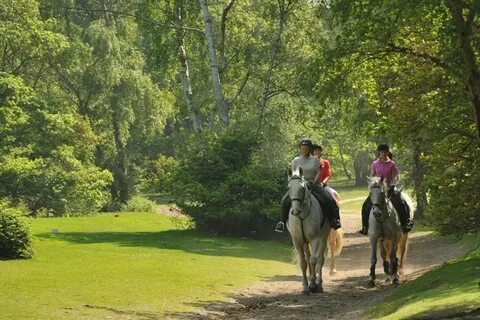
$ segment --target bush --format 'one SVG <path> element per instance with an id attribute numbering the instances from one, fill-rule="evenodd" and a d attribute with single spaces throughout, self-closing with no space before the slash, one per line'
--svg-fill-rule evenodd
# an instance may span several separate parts
<path id="1" fill-rule="evenodd" d="M 5 202 L 0 202 L 0 258 L 30 258 L 33 254 L 30 222 L 26 214 L 22 209 L 13 207 Z"/>
<path id="2" fill-rule="evenodd" d="M 449 148 L 444 148 L 444 155 L 431 159 L 430 164 L 430 172 L 427 178 L 430 194 L 430 202 L 426 212 L 426 216 L 428 224 L 433 225 L 441 234 L 453 234 L 460 237 L 465 234 L 480 232 L 480 193 L 473 190 L 477 190 L 480 182 L 480 160 L 477 155 L 480 153 L 480 147 L 474 146 L 467 151 L 460 152 Z M 455 156 L 460 153 L 463 156 Z"/>
<path id="3" fill-rule="evenodd" d="M 155 202 L 152 201 L 146 198 L 144 198 L 140 196 L 133 196 L 127 203 L 122 205 L 121 208 L 122 211 L 137 212 L 151 212 L 151 213 L 155 212 L 155 208 L 156 206 Z"/>
<path id="4" fill-rule="evenodd" d="M 195 145 L 189 147 L 189 155 L 180 161 L 179 168 L 176 178 L 175 201 L 183 213 L 193 218 L 198 229 L 218 234 L 256 237 L 273 229 L 274 221 L 278 219 L 279 213 L 279 204 L 285 188 L 285 173 L 282 166 L 274 163 L 270 156 L 261 151 L 263 141 L 250 132 L 231 130 L 217 137 L 213 136 L 205 140 L 193 141 Z"/>

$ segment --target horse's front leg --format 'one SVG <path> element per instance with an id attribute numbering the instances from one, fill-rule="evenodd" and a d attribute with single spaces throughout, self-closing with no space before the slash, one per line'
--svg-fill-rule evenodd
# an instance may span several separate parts
<path id="1" fill-rule="evenodd" d="M 398 245 L 395 241 L 394 243 L 393 241 L 392 246 L 390 253 L 390 267 L 389 271 L 390 275 L 390 278 L 393 284 L 395 285 L 399 283 L 398 266 L 398 262 L 397 253 Z"/>
<path id="2" fill-rule="evenodd" d="M 390 267 L 390 255 L 386 254 L 391 252 L 392 246 L 391 240 L 381 239 L 383 240 L 380 240 L 380 252 L 382 259 L 384 272 L 386 276 L 386 281 L 388 282 L 389 277 L 390 273 L 389 269 Z"/>
<path id="3" fill-rule="evenodd" d="M 307 270 L 307 261 L 305 256 L 306 252 L 304 251 L 304 247 L 303 243 L 301 244 L 295 244 L 295 246 L 298 256 L 302 273 L 303 279 L 302 283 L 303 287 L 303 291 L 304 295 L 309 293 L 308 287 Z"/>
<path id="4" fill-rule="evenodd" d="M 317 250 L 318 254 L 318 260 L 316 265 L 317 277 L 317 282 L 316 282 L 318 287 L 317 292 L 323 293 L 324 292 L 323 287 L 323 272 L 322 274 L 323 267 L 325 260 L 325 255 L 327 247 L 328 237 L 324 238 L 321 238 L 318 244 Z M 331 248 L 333 253 L 335 251 Z"/>
<path id="5" fill-rule="evenodd" d="M 377 252 L 378 238 L 371 237 L 370 239 L 371 251 L 371 259 L 370 276 L 369 285 L 373 287 L 375 284 L 376 277 L 375 272 L 377 260 Z"/>

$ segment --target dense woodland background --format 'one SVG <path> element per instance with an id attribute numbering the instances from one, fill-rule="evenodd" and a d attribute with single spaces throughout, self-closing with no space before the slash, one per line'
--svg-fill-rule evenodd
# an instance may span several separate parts
<path id="1" fill-rule="evenodd" d="M 286 182 L 286 168 L 296 153 L 296 141 L 305 135 L 324 146 L 326 157 L 331 160 L 336 178 L 348 179 L 350 184 L 364 185 L 377 143 L 389 143 L 402 172 L 402 182 L 415 191 L 419 217 L 441 232 L 460 234 L 480 231 L 480 2 L 476 0 L 330 0 L 128 0 L 0 0 L 0 208 L 19 208 L 31 216 L 83 215 L 98 211 L 126 210 L 147 201 L 147 194 L 167 194 L 195 222 L 196 228 L 223 234 L 250 235 L 273 228 Z"/>

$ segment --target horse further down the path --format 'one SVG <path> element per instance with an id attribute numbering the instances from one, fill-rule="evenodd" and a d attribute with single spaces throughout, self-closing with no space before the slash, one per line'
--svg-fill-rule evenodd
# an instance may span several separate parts
<path id="1" fill-rule="evenodd" d="M 287 227 L 291 235 L 293 244 L 299 259 L 303 277 L 303 293 L 316 292 L 323 292 L 322 268 L 325 260 L 325 253 L 330 230 L 330 226 L 326 218 L 321 209 L 319 202 L 307 187 L 307 182 L 303 177 L 303 171 L 299 167 L 299 172 L 294 174 L 289 170 L 288 192 L 292 203 L 287 224 Z M 309 272 L 307 277 L 307 266 Z"/>
<path id="2" fill-rule="evenodd" d="M 369 179 L 369 187 L 370 197 L 373 205 L 369 217 L 369 229 L 368 234 L 370 239 L 371 251 L 370 285 L 374 286 L 376 277 L 375 272 L 377 257 L 377 247 L 380 247 L 381 256 L 383 261 L 384 272 L 394 285 L 399 282 L 399 272 L 403 265 L 408 245 L 408 233 L 403 233 L 398 214 L 393 205 L 388 199 L 387 195 L 388 187 L 385 180 L 379 177 L 374 177 Z M 406 194 L 401 195 L 405 199 L 411 213 L 413 211 L 413 206 L 411 201 Z"/>
<path id="3" fill-rule="evenodd" d="M 339 255 L 343 248 L 343 233 L 342 228 L 336 230 L 332 229 L 328 238 L 328 254 L 330 262 L 330 266 L 329 273 L 331 276 L 337 274 L 336 267 L 335 257 Z M 338 207 L 340 208 L 340 199 L 338 193 L 332 187 L 326 186 L 325 188 L 331 195 L 336 202 Z"/>

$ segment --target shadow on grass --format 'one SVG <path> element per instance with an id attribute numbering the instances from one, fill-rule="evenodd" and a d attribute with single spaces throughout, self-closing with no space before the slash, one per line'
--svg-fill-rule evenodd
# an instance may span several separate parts
<path id="1" fill-rule="evenodd" d="M 166 230 L 168 231 L 146 232 L 73 232 L 41 233 L 36 235 L 37 238 L 46 240 L 51 239 L 66 241 L 79 244 L 94 244 L 105 243 L 116 244 L 123 247 L 145 247 L 172 250 L 181 250 L 187 252 L 198 254 L 216 256 L 227 256 L 249 258 L 253 258 L 263 260 L 275 260 L 288 263 L 291 259 L 291 246 L 270 241 L 268 242 L 263 241 L 236 239 L 232 238 L 208 236 L 204 235 L 192 230 Z"/>

